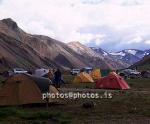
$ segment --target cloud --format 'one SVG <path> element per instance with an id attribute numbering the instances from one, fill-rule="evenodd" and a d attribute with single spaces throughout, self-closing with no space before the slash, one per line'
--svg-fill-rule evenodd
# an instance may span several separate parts
<path id="1" fill-rule="evenodd" d="M 104 40 L 105 36 L 104 34 L 98 34 L 86 33 L 82 33 L 84 34 L 77 32 L 72 32 L 71 36 L 73 36 L 68 38 L 71 38 L 67 40 L 70 41 L 79 41 L 84 44 L 88 44 L 91 43 L 91 42 L 93 39 L 96 45 L 100 45 Z"/>
<path id="2" fill-rule="evenodd" d="M 146 40 L 148 41 L 145 41 L 145 44 L 150 45 L 150 40 Z"/>
<path id="3" fill-rule="evenodd" d="M 106 0 L 82 0 L 80 1 L 84 4 L 99 4 L 105 1 Z"/>
<path id="4" fill-rule="evenodd" d="M 127 39 L 129 40 L 126 40 L 125 44 L 131 44 L 136 43 L 140 43 L 144 40 L 143 39 L 141 36 L 135 35 L 136 36 L 132 36 Z"/>
<path id="5" fill-rule="evenodd" d="M 19 26 L 27 32 L 34 34 L 38 34 L 47 35 L 51 37 L 67 43 L 68 42 L 77 40 L 87 45 L 103 47 L 104 49 L 113 50 L 118 50 L 133 47 L 144 49 L 149 48 L 149 43 L 145 42 L 150 40 L 149 34 L 150 30 L 150 13 L 150 1 L 148 0 L 44 0 L 44 2 L 40 0 L 3 0 L 0 5 L 0 18 L 6 18 L 10 17 L 16 21 L 17 21 Z"/>

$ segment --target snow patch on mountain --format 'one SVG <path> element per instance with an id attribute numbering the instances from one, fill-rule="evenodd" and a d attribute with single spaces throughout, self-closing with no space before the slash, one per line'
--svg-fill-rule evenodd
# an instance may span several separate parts
<path id="1" fill-rule="evenodd" d="M 110 53 L 111 57 L 116 59 L 120 60 L 129 64 L 133 64 L 138 61 L 142 59 L 144 56 L 149 54 L 150 52 L 149 50 L 144 51 L 135 49 L 125 49 L 127 50 L 123 50 L 118 52 L 114 52 Z"/>
<path id="2" fill-rule="evenodd" d="M 135 50 L 127 50 L 127 52 L 133 55 L 134 55 L 138 52 Z"/>
<path id="3" fill-rule="evenodd" d="M 103 55 L 106 56 L 108 55 L 108 53 L 104 51 Z"/>
<path id="4" fill-rule="evenodd" d="M 125 56 L 125 53 L 121 51 L 122 52 L 116 52 L 116 53 L 114 52 L 108 53 L 115 56 Z"/>
<path id="5" fill-rule="evenodd" d="M 93 47 L 89 47 L 97 53 L 103 56 L 104 56 L 104 57 L 109 55 L 109 53 L 104 50 L 100 48 Z"/>

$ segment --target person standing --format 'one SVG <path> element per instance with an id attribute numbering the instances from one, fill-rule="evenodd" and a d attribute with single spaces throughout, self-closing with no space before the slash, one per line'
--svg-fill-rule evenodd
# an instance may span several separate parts
<path id="1" fill-rule="evenodd" d="M 56 87 L 59 88 L 60 88 L 61 81 L 62 79 L 61 80 L 62 75 L 60 69 L 56 69 L 58 70 L 54 73 L 54 82 Z"/>
<path id="2" fill-rule="evenodd" d="M 48 76 L 48 77 L 53 83 L 54 79 L 54 73 L 53 69 L 49 69 Z"/>

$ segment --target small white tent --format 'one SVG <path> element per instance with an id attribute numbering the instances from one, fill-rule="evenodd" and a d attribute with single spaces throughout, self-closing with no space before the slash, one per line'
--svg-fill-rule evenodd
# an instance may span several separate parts
<path id="1" fill-rule="evenodd" d="M 48 73 L 49 71 L 49 69 L 46 69 L 42 68 L 40 69 L 36 69 L 34 73 L 35 76 L 41 77 Z"/>

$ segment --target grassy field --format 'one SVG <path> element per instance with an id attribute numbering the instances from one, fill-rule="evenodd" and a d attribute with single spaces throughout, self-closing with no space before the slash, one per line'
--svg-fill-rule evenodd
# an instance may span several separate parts
<path id="1" fill-rule="evenodd" d="M 85 91 L 89 92 L 88 89 L 92 88 L 93 92 L 98 92 L 102 96 L 105 92 L 113 94 L 111 99 L 106 98 L 100 99 L 66 99 L 62 100 L 64 104 L 56 105 L 52 105 L 48 107 L 50 108 L 42 107 L 36 107 L 32 108 L 28 107 L 18 107 L 0 108 L 0 124 L 12 124 L 9 122 L 14 122 L 15 124 L 20 123 L 26 122 L 28 124 L 149 124 L 150 122 L 150 79 L 143 78 L 135 79 L 128 79 L 127 81 L 131 88 L 131 90 L 122 91 L 120 90 L 103 90 L 93 89 L 94 87 L 95 89 L 95 83 L 90 83 L 80 84 L 76 85 L 71 83 L 73 79 L 73 76 L 69 75 L 64 75 L 64 79 L 67 84 L 63 85 L 61 89 L 65 88 L 69 91 L 72 91 L 72 89 L 78 89 L 82 91 L 83 88 L 85 93 Z M 84 108 L 82 104 L 87 102 L 92 102 L 95 106 L 91 108 Z"/>

